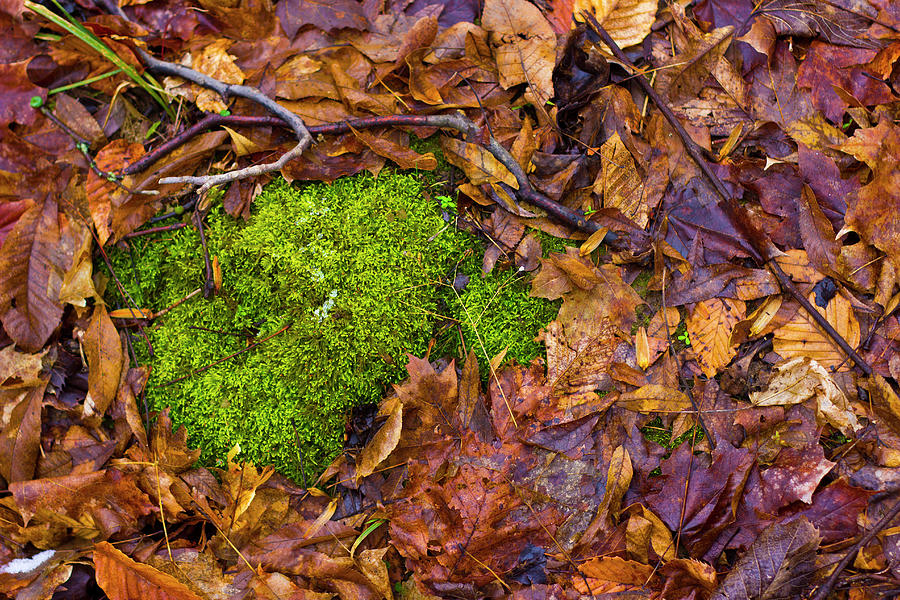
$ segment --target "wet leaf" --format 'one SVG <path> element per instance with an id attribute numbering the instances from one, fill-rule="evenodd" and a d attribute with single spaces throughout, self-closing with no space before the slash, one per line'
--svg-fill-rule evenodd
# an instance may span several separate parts
<path id="1" fill-rule="evenodd" d="M 71 258 L 57 253 L 60 236 L 60 228 L 56 201 L 50 196 L 41 202 L 33 205 L 20 218 L 0 249 L 0 319 L 7 334 L 23 349 L 34 352 L 42 348 L 59 324 L 64 310 L 57 300 L 62 282 L 62 275 L 68 268 Z"/>
<path id="2" fill-rule="evenodd" d="M 698 354 L 698 360 L 705 375 L 711 378 L 730 362 L 736 353 L 736 346 L 731 343 L 732 332 L 736 324 L 746 316 L 746 305 L 739 300 L 714 298 L 695 304 L 687 317 L 686 324 L 691 343 L 691 348 Z"/>
<path id="3" fill-rule="evenodd" d="M 794 596 L 794 590 L 802 589 L 806 581 L 812 574 L 815 567 L 813 558 L 821 540 L 816 529 L 806 518 L 786 524 L 775 524 L 766 529 L 735 565 L 712 596 L 714 600 L 736 600 L 787 597 Z"/>
<path id="4" fill-rule="evenodd" d="M 640 43 L 649 34 L 656 17 L 657 5 L 651 0 L 554 0 L 551 4 L 553 11 L 548 17 L 557 33 L 565 33 L 574 25 L 573 21 L 583 21 L 580 15 L 583 10 L 590 11 L 620 47 L 627 47 Z"/>
<path id="5" fill-rule="evenodd" d="M 147 565 L 136 562 L 107 542 L 101 542 L 95 545 L 93 554 L 97 583 L 111 600 L 128 600 L 138 597 L 154 600 L 199 600 L 200 597 L 195 594 L 186 586 L 173 577 Z"/>
<path id="6" fill-rule="evenodd" d="M 115 398 L 125 365 L 123 346 L 119 334 L 107 313 L 105 305 L 100 305 L 95 308 L 91 323 L 85 332 L 83 342 L 89 368 L 89 388 L 84 407 L 84 418 L 101 418 Z"/>

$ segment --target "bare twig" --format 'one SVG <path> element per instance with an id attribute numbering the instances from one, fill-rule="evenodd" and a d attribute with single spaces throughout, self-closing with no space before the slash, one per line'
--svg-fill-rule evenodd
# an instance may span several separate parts
<path id="1" fill-rule="evenodd" d="M 201 373 L 213 367 L 250 350 L 284 332 L 291 326 L 288 324 L 268 336 L 250 344 L 238 351 L 230 354 L 202 367 L 195 370 L 183 376 L 153 387 L 160 388 L 169 386 Z"/>
<path id="2" fill-rule="evenodd" d="M 855 544 L 850 549 L 844 557 L 837 565 L 826 582 L 820 586 L 811 600 L 824 600 L 831 592 L 836 584 L 839 577 L 844 570 L 855 558 L 859 551 L 863 548 L 893 521 L 900 513 L 900 498 L 887 514 L 880 520 Z"/>
<path id="3" fill-rule="evenodd" d="M 123 236 L 122 239 L 129 239 L 158 233 L 162 233 L 171 231 L 175 231 L 187 226 L 182 222 L 172 224 L 163 226 L 154 227 L 129 233 Z"/>
<path id="4" fill-rule="evenodd" d="M 297 144 L 273 163 L 255 165 L 221 174 L 196 177 L 168 177 L 160 180 L 160 184 L 177 184 L 184 183 L 200 186 L 197 193 L 201 194 L 214 186 L 279 170 L 291 160 L 300 156 L 312 142 L 312 138 L 303 121 L 298 115 L 284 108 L 266 96 L 258 89 L 249 86 L 228 84 L 185 66 L 160 60 L 139 48 L 134 48 L 137 54 L 151 72 L 162 75 L 176 76 L 216 92 L 224 99 L 232 97 L 241 97 L 258 104 L 290 126 L 296 136 Z"/>
<path id="5" fill-rule="evenodd" d="M 867 376 L 872 374 L 871 368 L 825 318 L 798 289 L 794 283 L 775 260 L 780 253 L 769 237 L 757 224 L 747 210 L 737 202 L 703 157 L 701 149 L 695 144 L 668 105 L 659 95 L 644 76 L 631 63 L 627 57 L 591 13 L 584 11 L 582 15 L 619 60 L 636 74 L 635 78 L 680 137 L 686 150 L 712 185 L 720 197 L 719 205 L 726 215 L 729 221 L 748 243 L 748 250 L 758 264 L 765 266 L 773 273 L 783 287 L 810 315 L 816 323 L 854 362 Z"/>

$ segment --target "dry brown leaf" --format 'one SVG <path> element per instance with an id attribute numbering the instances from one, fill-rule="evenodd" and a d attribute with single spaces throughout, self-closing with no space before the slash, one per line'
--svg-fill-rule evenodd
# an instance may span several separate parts
<path id="1" fill-rule="evenodd" d="M 550 24 L 536 6 L 524 0 L 486 0 L 482 16 L 482 27 L 489 32 L 489 43 L 493 49 L 502 87 L 506 89 L 523 83 L 527 84 L 526 98 L 536 106 L 541 108 L 554 95 L 552 79 L 552 72 L 556 57 L 556 36 Z"/>
<path id="2" fill-rule="evenodd" d="M 143 600 L 201 600 L 198 596 L 178 580 L 148 565 L 136 562 L 107 542 L 100 542 L 94 546 L 93 558 L 97 583 L 111 600 L 133 600 L 139 598 Z"/>
<path id="3" fill-rule="evenodd" d="M 579 571 L 587 578 L 590 585 L 590 591 L 586 588 L 583 580 L 579 576 L 572 579 L 577 590 L 583 594 L 589 593 L 596 594 L 620 592 L 642 588 L 654 577 L 654 568 L 650 565 L 644 564 L 615 557 L 605 557 L 603 558 L 596 558 L 579 565 Z"/>
<path id="4" fill-rule="evenodd" d="M 648 368 L 651 363 L 649 342 L 646 327 L 640 326 L 635 336 L 635 349 L 637 362 L 640 369 L 645 370 Z"/>
<path id="5" fill-rule="evenodd" d="M 641 228 L 645 228 L 649 222 L 650 208 L 645 200 L 642 180 L 632 155 L 619 136 L 618 132 L 614 132 L 610 138 L 601 146 L 601 172 L 594 184 L 594 192 L 603 198 L 603 207 L 617 209 Z"/>
<path id="6" fill-rule="evenodd" d="M 192 62 L 192 67 L 196 70 L 227 84 L 241 84 L 244 80 L 244 75 L 240 68 L 235 64 L 234 57 L 228 54 L 228 50 L 234 42 L 226 38 L 219 38 L 202 48 Z M 225 110 L 229 107 L 216 92 L 192 84 L 197 92 L 196 99 L 196 105 L 201 111 L 214 112 Z"/>
<path id="7" fill-rule="evenodd" d="M 441 137 L 441 144 L 448 162 L 461 169 L 469 180 L 472 185 L 480 185 L 484 183 L 491 183 L 502 182 L 517 190 L 518 183 L 510 171 L 482 146 L 447 137 Z"/>
<path id="8" fill-rule="evenodd" d="M 696 303 L 685 321 L 692 348 L 697 354 L 699 364 L 707 377 L 714 377 L 722 367 L 726 366 L 736 354 L 736 346 L 732 345 L 731 337 L 734 326 L 746 316 L 746 306 L 744 302 L 727 298 L 714 298 Z"/>
<path id="9" fill-rule="evenodd" d="M 42 348 L 58 325 L 63 313 L 63 307 L 56 301 L 62 282 L 62 274 L 70 264 L 71 257 L 65 257 L 65 266 L 56 264 L 64 257 L 57 256 L 56 248 L 60 240 L 60 232 L 57 202 L 48 196 L 45 201 L 31 206 L 19 219 L 0 249 L 0 320 L 6 333 L 24 350 L 36 352 Z"/>
<path id="10" fill-rule="evenodd" d="M 775 351 L 784 358 L 807 357 L 814 360 L 825 368 L 839 368 L 839 370 L 850 370 L 852 361 L 846 361 L 843 352 L 836 344 L 815 322 L 805 310 L 799 309 L 791 320 L 774 332 L 773 346 Z M 860 327 L 849 301 L 839 293 L 828 304 L 825 310 L 817 306 L 813 306 L 852 347 L 856 347 L 860 341 Z M 809 299 L 812 304 L 815 300 L 814 294 L 810 294 Z"/>
<path id="11" fill-rule="evenodd" d="M 356 480 L 371 475 L 382 461 L 389 456 L 399 442 L 403 419 L 403 402 L 396 401 L 391 404 L 391 408 L 386 421 L 361 452 L 357 463 Z"/>
<path id="12" fill-rule="evenodd" d="M 83 407 L 83 416 L 88 419 L 102 417 L 115 398 L 125 365 L 122 341 L 106 310 L 106 306 L 101 304 L 95 307 L 91 322 L 83 336 L 83 347 L 89 366 L 88 392 Z"/>

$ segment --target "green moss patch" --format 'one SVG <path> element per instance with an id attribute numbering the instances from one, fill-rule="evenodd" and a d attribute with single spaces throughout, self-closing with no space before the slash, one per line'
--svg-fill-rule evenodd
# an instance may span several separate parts
<path id="1" fill-rule="evenodd" d="M 147 331 L 155 355 L 151 357 L 140 335 L 133 338 L 139 360 L 153 367 L 146 394 L 153 410 L 171 406 L 174 423 L 184 425 L 206 464 L 220 460 L 237 443 L 245 460 L 271 465 L 295 480 L 317 474 L 341 449 L 345 414 L 353 405 L 379 401 L 388 385 L 403 378 L 407 352 L 422 356 L 433 343 L 432 355 L 461 356 L 463 346 L 475 350 L 481 362 L 507 348 L 507 357 L 526 362 L 542 354 L 534 335 L 557 313 L 557 304 L 527 297 L 528 283 L 521 273 L 501 269 L 482 279 L 480 270 L 481 242 L 444 221 L 438 203 L 425 194 L 419 177 L 384 172 L 379 178 L 361 176 L 296 188 L 279 179 L 268 186 L 255 202 L 249 223 L 234 221 L 217 206 L 208 216 L 206 234 L 211 256 L 217 256 L 223 272 L 223 291 L 211 300 L 195 296 L 154 321 Z M 198 232 L 189 226 L 176 232 L 132 240 L 130 249 L 111 252 L 115 270 L 138 306 L 159 311 L 203 285 L 204 260 Z M 190 374 L 238 351 L 237 355 L 198 374 Z M 248 351 L 240 351 L 286 327 L 284 331 Z"/>

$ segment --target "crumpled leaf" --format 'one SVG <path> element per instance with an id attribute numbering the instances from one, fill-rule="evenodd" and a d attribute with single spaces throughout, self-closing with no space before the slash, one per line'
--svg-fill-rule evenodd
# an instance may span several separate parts
<path id="1" fill-rule="evenodd" d="M 527 84 L 526 98 L 536 106 L 541 107 L 553 97 L 552 71 L 555 63 L 556 36 L 550 24 L 536 6 L 524 0 L 486 0 L 482 16 L 482 27 L 489 32 L 489 41 L 493 50 L 500 76 L 500 83 L 504 89 L 523 83 Z"/>
<path id="2" fill-rule="evenodd" d="M 861 427 L 843 391 L 837 386 L 829 372 L 814 360 L 807 357 L 794 357 L 775 366 L 776 374 L 769 380 L 767 390 L 750 393 L 750 399 L 753 404 L 759 406 L 794 405 L 812 398 L 816 398 L 818 419 L 827 422 L 847 435 L 851 435 Z"/>
<path id="3" fill-rule="evenodd" d="M 786 524 L 775 524 L 766 529 L 738 561 L 712 596 L 711 600 L 748 600 L 795 597 L 795 591 L 803 588 L 815 569 L 814 556 L 820 542 L 820 537 L 815 527 L 807 519 L 803 518 Z"/>
<path id="4" fill-rule="evenodd" d="M 641 176 L 637 169 L 634 158 L 622 142 L 617 132 L 612 135 L 601 147 L 602 170 L 594 184 L 594 192 L 603 197 L 603 206 L 617 209 L 643 229 L 647 226 L 650 216 L 650 208 L 645 197 Z"/>

